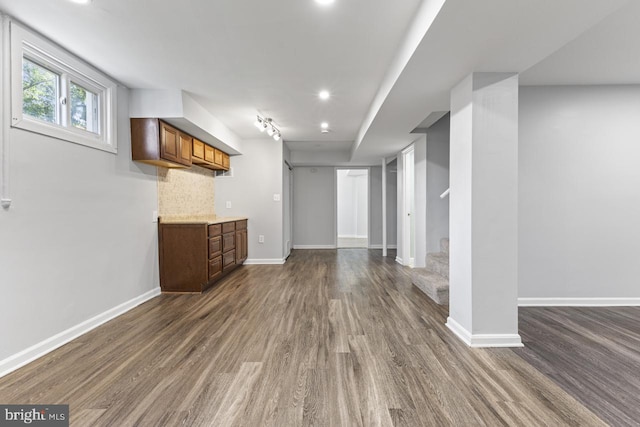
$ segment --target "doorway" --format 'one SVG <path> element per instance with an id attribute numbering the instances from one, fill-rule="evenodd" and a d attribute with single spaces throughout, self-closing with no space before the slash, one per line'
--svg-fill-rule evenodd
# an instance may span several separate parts
<path id="1" fill-rule="evenodd" d="M 368 168 L 363 168 L 359 169 L 336 169 L 337 201 L 337 248 L 368 248 L 369 244 L 369 172 Z"/>

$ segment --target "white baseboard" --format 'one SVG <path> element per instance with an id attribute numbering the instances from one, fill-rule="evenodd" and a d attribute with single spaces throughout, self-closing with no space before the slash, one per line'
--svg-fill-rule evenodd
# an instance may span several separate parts
<path id="1" fill-rule="evenodd" d="M 396 255 L 395 261 L 401 265 L 404 265 L 403 259 L 397 256 Z"/>
<path id="2" fill-rule="evenodd" d="M 508 347 L 523 347 L 520 335 L 518 334 L 472 334 L 468 331 L 452 318 L 448 317 L 446 325 L 454 334 L 470 347 L 475 348 Z"/>
<path id="3" fill-rule="evenodd" d="M 0 378 L 41 357 L 101 325 L 123 314 L 141 304 L 161 294 L 159 287 L 121 304 L 83 322 L 49 338 L 1 361 L 0 362 Z"/>
<path id="4" fill-rule="evenodd" d="M 384 245 L 380 244 L 371 244 L 370 246 L 369 244 L 369 249 L 382 249 Z M 397 245 L 387 245 L 387 249 L 397 249 Z"/>
<path id="5" fill-rule="evenodd" d="M 248 259 L 244 261 L 244 265 L 282 265 L 285 263 L 286 259 L 282 258 L 284 259 Z"/>
<path id="6" fill-rule="evenodd" d="M 640 298 L 612 298 L 605 297 L 601 298 L 518 298 L 518 305 L 522 307 L 550 307 L 554 306 L 565 307 L 605 307 L 628 306 L 640 306 Z"/>
<path id="7" fill-rule="evenodd" d="M 300 249 L 304 250 L 311 249 L 337 249 L 336 245 L 294 245 L 293 249 Z"/>
<path id="8" fill-rule="evenodd" d="M 364 239 L 368 237 L 367 235 L 339 235 L 338 238 L 351 238 Z"/>

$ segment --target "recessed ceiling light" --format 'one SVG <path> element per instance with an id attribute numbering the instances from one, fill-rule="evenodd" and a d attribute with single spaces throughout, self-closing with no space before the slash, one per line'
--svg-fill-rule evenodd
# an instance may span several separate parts
<path id="1" fill-rule="evenodd" d="M 327 122 L 322 122 L 321 124 L 321 128 L 324 129 L 328 129 L 329 125 Z"/>
<path id="2" fill-rule="evenodd" d="M 323 90 L 319 92 L 318 95 L 321 100 L 327 100 L 330 98 L 330 94 L 329 91 L 325 90 Z"/>
<path id="3" fill-rule="evenodd" d="M 93 0 L 69 0 L 71 1 L 78 4 L 87 4 L 91 2 Z"/>
<path id="4" fill-rule="evenodd" d="M 316 2 L 317 3 L 324 6 L 325 5 L 329 5 L 335 2 L 333 1 L 335 0 L 315 0 Z"/>

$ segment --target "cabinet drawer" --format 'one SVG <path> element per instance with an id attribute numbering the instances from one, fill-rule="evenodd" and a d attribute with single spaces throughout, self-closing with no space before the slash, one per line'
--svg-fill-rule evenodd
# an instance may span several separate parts
<path id="1" fill-rule="evenodd" d="M 222 254 L 222 237 L 220 236 L 216 236 L 209 239 L 209 259 L 210 259 L 214 258 Z"/>
<path id="2" fill-rule="evenodd" d="M 209 237 L 218 236 L 222 234 L 222 225 L 220 224 L 213 224 L 208 226 L 208 235 Z"/>
<path id="3" fill-rule="evenodd" d="M 242 230 L 247 229 L 247 220 L 243 220 L 239 221 L 236 221 L 236 230 Z"/>
<path id="4" fill-rule="evenodd" d="M 233 249 L 235 249 L 236 244 L 235 239 L 235 233 L 227 233 L 229 234 L 224 234 L 222 237 L 222 251 L 226 253 L 227 252 Z"/>
<path id="5" fill-rule="evenodd" d="M 235 250 L 230 250 L 232 251 L 226 252 L 222 255 L 223 260 L 223 270 L 227 270 L 233 268 L 235 265 Z"/>
<path id="6" fill-rule="evenodd" d="M 223 269 L 222 265 L 223 263 L 222 256 L 219 256 L 209 261 L 209 267 L 208 276 L 209 280 L 211 280 L 215 278 L 221 274 Z"/>
<path id="7" fill-rule="evenodd" d="M 235 231 L 235 222 L 227 222 L 222 224 L 222 232 L 226 234 L 227 233 L 229 233 Z"/>

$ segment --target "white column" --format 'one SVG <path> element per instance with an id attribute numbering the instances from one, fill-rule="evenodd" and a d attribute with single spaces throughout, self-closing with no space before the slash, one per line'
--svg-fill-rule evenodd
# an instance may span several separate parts
<path id="1" fill-rule="evenodd" d="M 450 316 L 446 325 L 469 345 L 479 347 L 513 347 L 522 345 L 518 332 L 517 281 L 518 135 L 518 75 L 513 73 L 473 73 L 451 90 L 450 205 Z"/>
<path id="2" fill-rule="evenodd" d="M 387 256 L 387 198 L 386 183 L 387 175 L 386 166 L 387 166 L 385 157 L 382 160 L 382 256 L 385 257 Z"/>

